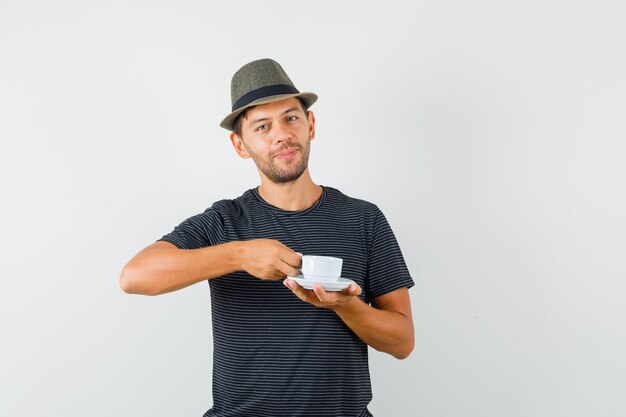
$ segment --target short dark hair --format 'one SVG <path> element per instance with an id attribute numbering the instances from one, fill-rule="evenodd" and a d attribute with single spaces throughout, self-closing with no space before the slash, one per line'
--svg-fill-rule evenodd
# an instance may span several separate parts
<path id="1" fill-rule="evenodd" d="M 242 129 L 243 119 L 247 117 L 247 111 L 257 106 L 252 106 L 247 108 L 237 116 L 233 123 L 233 131 L 240 137 L 242 137 Z M 307 116 L 308 112 L 304 100 L 299 97 L 296 97 L 301 105 L 303 111 Z"/>

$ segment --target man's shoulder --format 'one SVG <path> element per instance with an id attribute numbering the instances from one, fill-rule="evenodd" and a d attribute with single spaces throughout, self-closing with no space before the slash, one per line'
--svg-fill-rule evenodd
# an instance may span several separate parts
<path id="1" fill-rule="evenodd" d="M 374 203 L 364 199 L 350 196 L 335 188 L 327 186 L 323 186 L 327 189 L 329 202 L 334 205 L 345 208 L 358 211 L 364 214 L 369 214 L 374 215 L 380 211 L 379 207 Z"/>
<path id="2" fill-rule="evenodd" d="M 237 197 L 231 198 L 226 198 L 215 201 L 212 205 L 204 210 L 204 214 L 216 214 L 224 216 L 230 216 L 242 212 L 244 207 L 250 204 L 252 200 L 251 199 L 253 196 L 252 190 L 246 190 L 243 194 Z"/>

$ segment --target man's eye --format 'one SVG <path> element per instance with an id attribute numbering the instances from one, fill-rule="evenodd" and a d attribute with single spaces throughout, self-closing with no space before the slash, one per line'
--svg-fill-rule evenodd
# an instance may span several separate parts
<path id="1" fill-rule="evenodd" d="M 289 116 L 288 119 L 289 121 L 293 121 L 297 120 L 297 116 Z"/>
<path id="2" fill-rule="evenodd" d="M 260 125 L 254 130 L 258 131 L 261 131 L 266 129 L 268 125 L 266 124 L 262 125 Z"/>

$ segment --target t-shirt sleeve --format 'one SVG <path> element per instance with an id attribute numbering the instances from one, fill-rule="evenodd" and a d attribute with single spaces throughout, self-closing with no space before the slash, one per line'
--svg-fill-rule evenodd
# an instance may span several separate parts
<path id="1" fill-rule="evenodd" d="M 392 230 L 386 218 L 380 209 L 376 208 L 372 235 L 372 239 L 368 259 L 366 287 L 367 297 L 371 299 L 403 287 L 410 288 L 414 286 L 414 282 L 410 275 L 398 243 Z"/>
<path id="2" fill-rule="evenodd" d="M 193 216 L 185 220 L 174 228 L 172 232 L 161 237 L 158 241 L 166 241 L 171 243 L 180 249 L 197 249 L 213 245 L 219 243 L 224 230 L 224 226 L 222 218 L 217 211 L 212 208 L 208 208 L 202 213 Z"/>

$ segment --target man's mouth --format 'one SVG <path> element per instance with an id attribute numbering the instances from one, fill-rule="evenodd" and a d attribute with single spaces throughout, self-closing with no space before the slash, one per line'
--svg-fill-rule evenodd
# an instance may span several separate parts
<path id="1" fill-rule="evenodd" d="M 293 156 L 299 150 L 295 149 L 290 149 L 285 151 L 284 151 L 276 155 L 275 154 L 275 158 L 287 158 Z"/>

